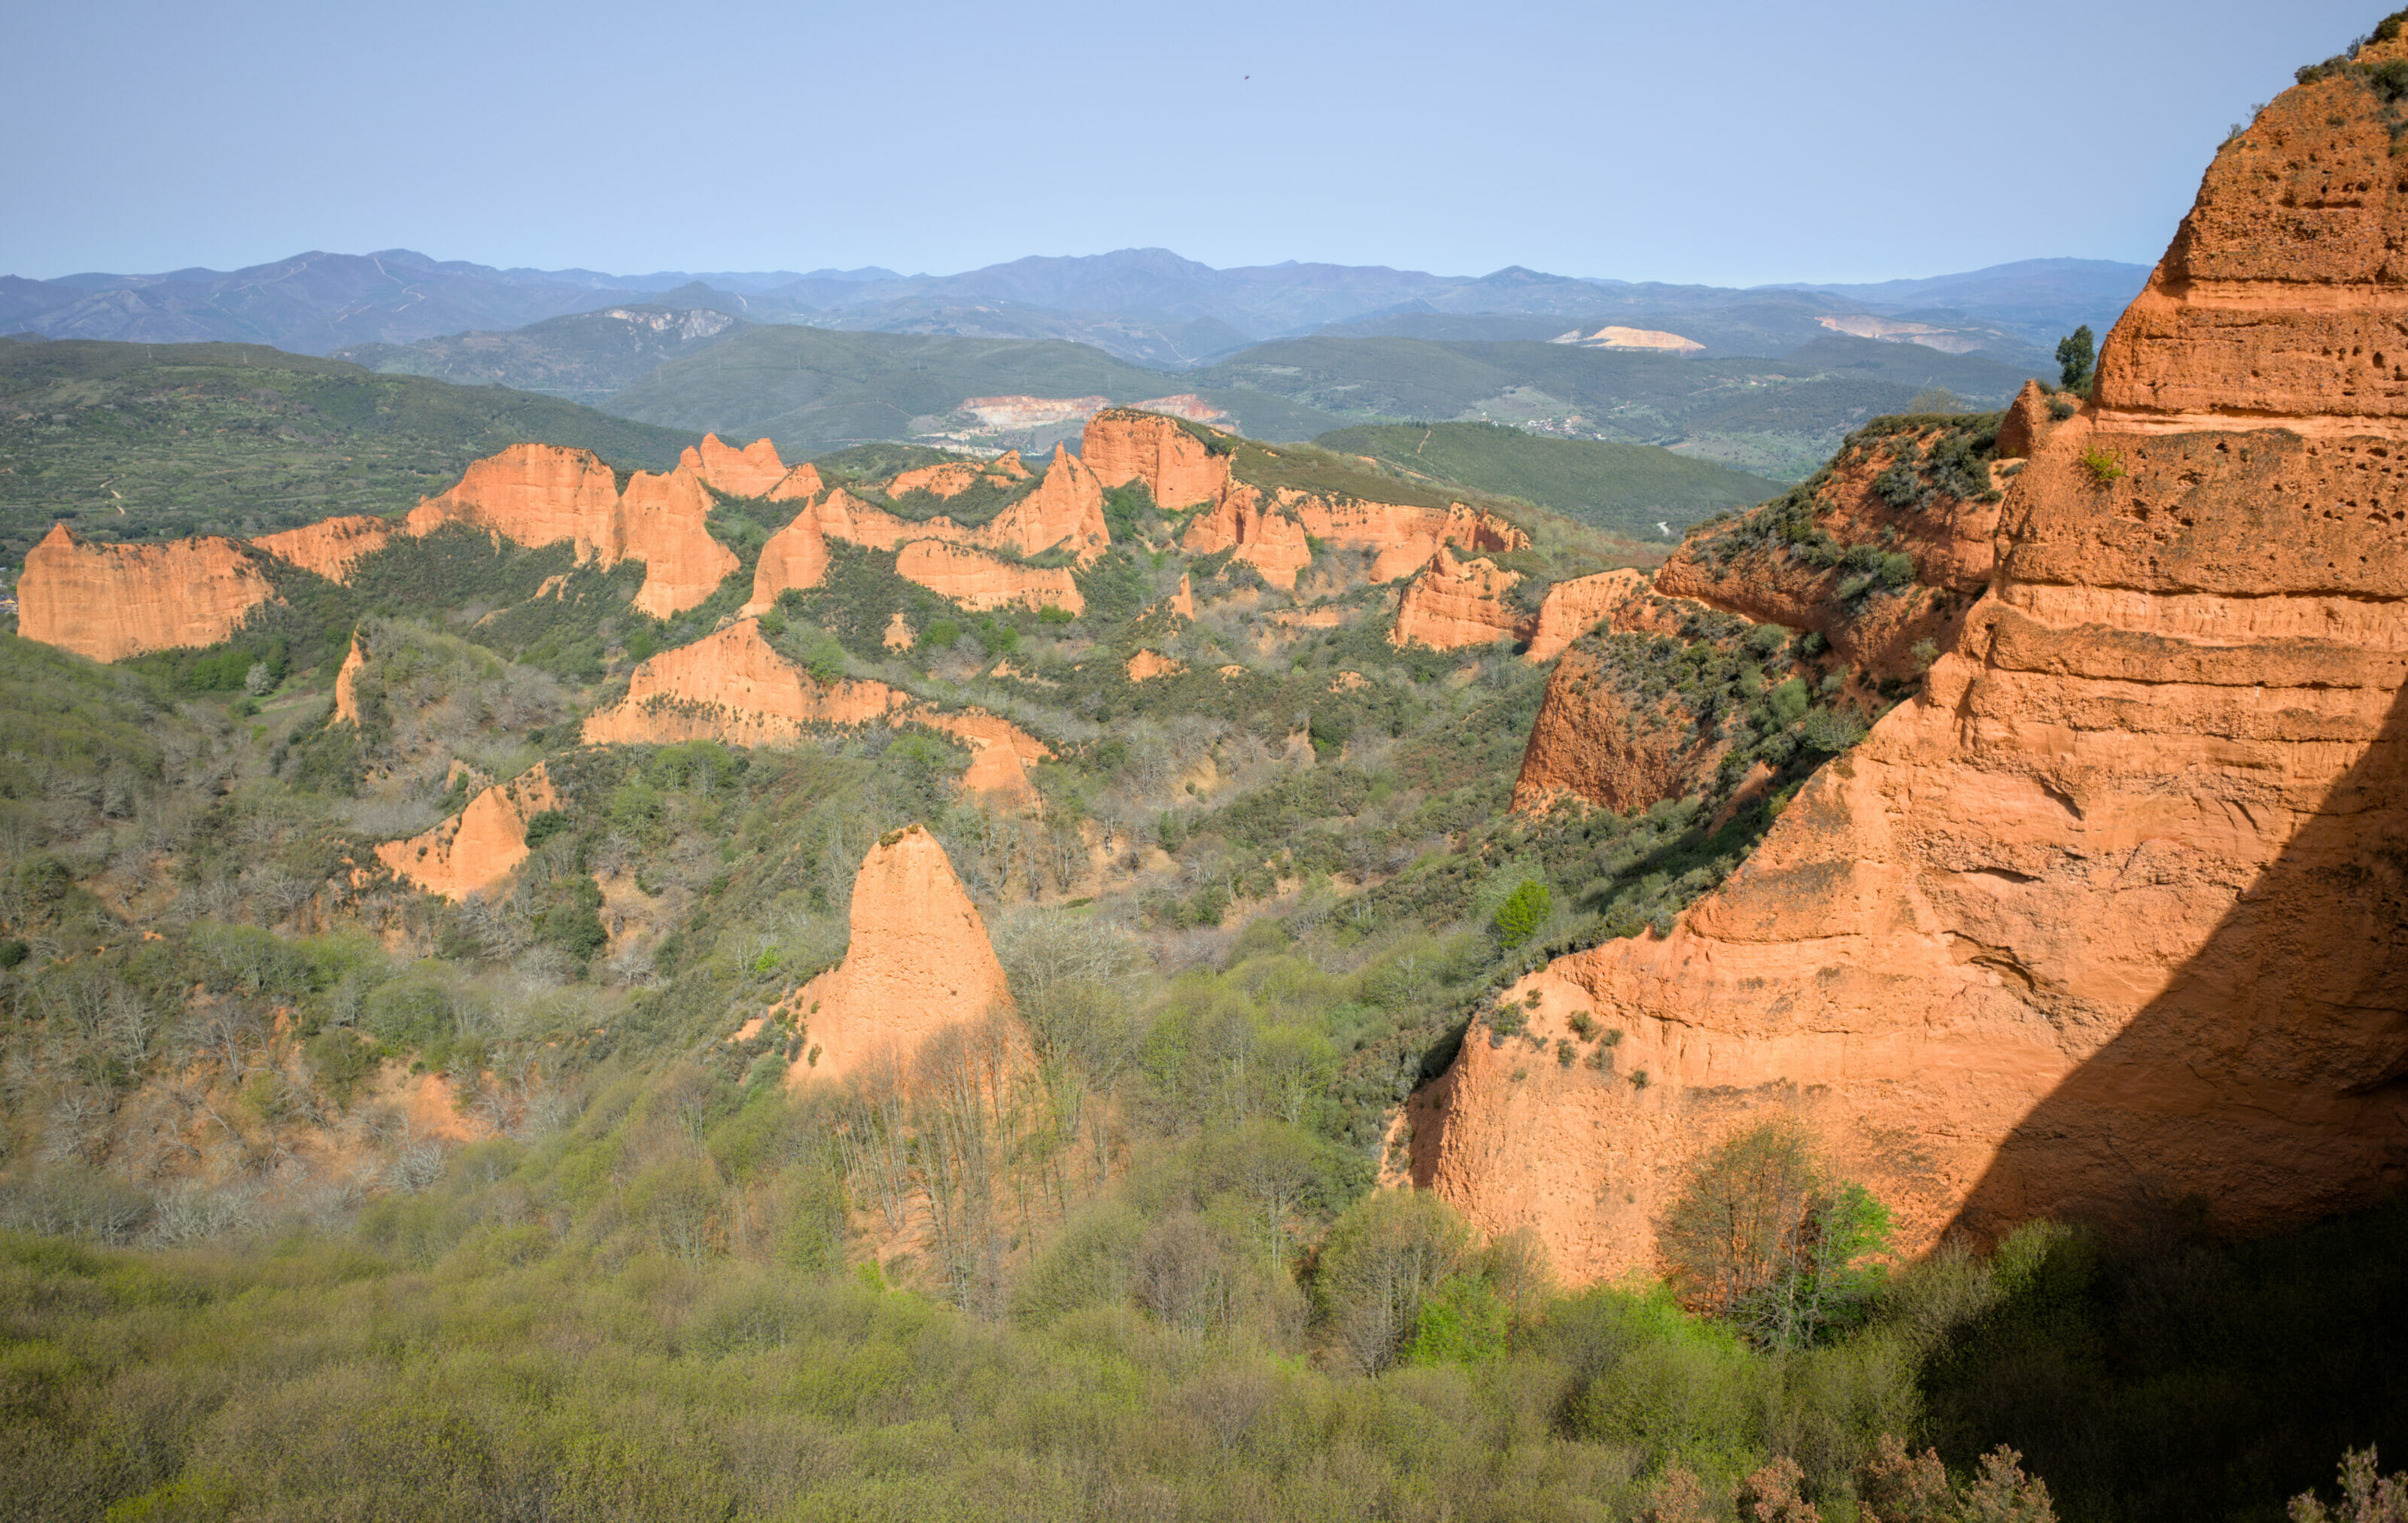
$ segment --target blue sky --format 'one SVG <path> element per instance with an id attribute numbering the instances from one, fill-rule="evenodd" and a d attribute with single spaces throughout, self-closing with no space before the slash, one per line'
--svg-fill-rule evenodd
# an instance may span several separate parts
<path id="1" fill-rule="evenodd" d="M 1160 245 L 1217 266 L 1306 259 L 1476 274 L 1515 263 L 1557 273 L 1724 283 L 1890 279 L 2052 254 L 2155 261 L 2227 126 L 2380 18 L 2364 4 L 2145 0 L 2045 7 L 1952 3 L 1541 5 L 814 5 L 423 4 L 405 7 L 86 0 L 14 7 L 0 137 L 0 272 L 35 276 L 252 264 L 303 250 L 417 249 L 439 258 L 625 272 L 858 266 L 947 272 L 1020 256 Z"/>

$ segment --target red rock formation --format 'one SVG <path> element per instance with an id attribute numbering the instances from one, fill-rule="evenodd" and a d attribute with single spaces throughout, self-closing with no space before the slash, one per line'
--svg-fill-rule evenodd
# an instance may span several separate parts
<path id="1" fill-rule="evenodd" d="M 951 735 L 973 753 L 963 792 L 1031 810 L 1039 802 L 1027 769 L 1053 755 L 1050 748 L 1007 721 L 980 710 L 942 711 L 875 680 L 822 683 L 778 654 L 760 635 L 758 622 L 747 617 L 695 643 L 651 657 L 637 668 L 625 698 L 587 717 L 580 737 L 588 744 L 664 744 L 706 738 L 741 746 L 790 745 L 815 726 L 914 723 Z"/>
<path id="2" fill-rule="evenodd" d="M 2408 560 L 2396 553 L 2408 491 L 2390 422 L 2391 301 L 2382 250 L 2408 239 L 2384 129 L 2358 81 L 2344 75 L 2289 91 L 2208 169 L 2197 209 L 2100 355 L 2100 406 L 2048 430 L 2006 490 L 1999 566 L 1925 687 L 1804 785 L 1751 859 L 1664 938 L 1646 935 L 1560 959 L 1508 993 L 1540 998 L 1532 1034 L 1552 1043 L 1577 1010 L 1624 1035 L 1606 1070 L 1557 1067 L 1476 1025 L 1453 1070 L 1412 1112 L 1414 1171 L 1488 1230 L 1532 1225 L 1569 1275 L 1593 1279 L 1650 1262 L 1653 1221 L 1698 1152 L 1761 1116 L 1796 1116 L 1898 1213 L 1910 1251 L 1953 1221 L 1984 1237 L 2032 1214 L 2126 1217 L 2155 1201 L 2202 1200 L 2220 1228 L 2258 1231 L 2372 1200 L 2408 1171 L 2400 855 L 2407 846 Z M 2408 57 L 2408 43 L 2387 43 L 2360 58 Z"/>
<path id="3" fill-rule="evenodd" d="M 1182 572 L 1178 591 L 1168 601 L 1169 610 L 1180 616 L 1192 620 L 1196 615 L 1191 580 L 1187 573 Z"/>
<path id="4" fill-rule="evenodd" d="M 1562 653 L 1533 726 L 1512 796 L 1512 808 L 1520 812 L 1541 812 L 1566 798 L 1581 799 L 1620 814 L 1644 810 L 1661 799 L 1686 797 L 1712 775 L 1729 745 L 1719 729 L 1701 730 L 1675 697 L 1638 705 L 1616 686 L 1616 670 L 1585 647 L 1575 646 Z"/>
<path id="5" fill-rule="evenodd" d="M 687 447 L 681 458 L 681 467 L 710 487 L 733 496 L 763 496 L 781 485 L 790 474 L 772 441 L 764 438 L 739 451 L 724 443 L 713 434 L 706 434 L 698 447 Z"/>
<path id="6" fill-rule="evenodd" d="M 1233 480 L 1223 486 L 1211 510 L 1195 518 L 1182 537 L 1182 546 L 1196 555 L 1233 550 L 1233 558 L 1254 567 L 1270 584 L 1288 590 L 1312 556 L 1307 536 L 1326 540 L 1337 550 L 1373 553 L 1369 576 L 1373 582 L 1391 581 L 1425 566 L 1442 544 L 1471 552 L 1507 552 L 1528 547 L 1526 533 L 1494 514 L 1456 503 L 1445 510 L 1354 499 L 1336 499 L 1283 488 L 1270 496 Z"/>
<path id="7" fill-rule="evenodd" d="M 1995 450 L 1996 456 L 2002 460 L 2026 458 L 2044 436 L 2051 422 L 2048 397 L 2037 381 L 2027 381 L 2019 391 L 2001 421 Z"/>
<path id="8" fill-rule="evenodd" d="M 982 924 L 939 843 L 923 826 L 913 826 L 882 838 L 868 853 L 855 880 L 850 912 L 851 940 L 842 964 L 804 985 L 792 1003 L 803 1025 L 805 1054 L 791 1066 L 787 1082 L 797 1085 L 815 1078 L 839 1080 L 887 1069 L 908 1078 L 915 1056 L 944 1028 L 1013 1012 L 1009 985 Z"/>
<path id="9" fill-rule="evenodd" d="M 1546 589 L 1525 658 L 1536 665 L 1557 657 L 1570 643 L 1608 618 L 1615 607 L 1643 593 L 1649 583 L 1645 574 L 1627 568 L 1557 582 Z"/>
<path id="10" fill-rule="evenodd" d="M 618 491 L 613 471 L 591 452 L 539 444 L 515 444 L 469 465 L 459 482 L 446 492 L 422 500 L 405 521 L 408 532 L 421 537 L 452 523 L 481 528 L 523 545 L 538 546 L 565 541 L 574 544 L 579 563 L 600 558 L 606 566 L 616 563 Z"/>
<path id="11" fill-rule="evenodd" d="M 808 462 L 794 467 L 767 495 L 769 500 L 808 499 L 816 496 L 826 488 L 815 467 Z"/>
<path id="12" fill-rule="evenodd" d="M 1069 570 L 1036 568 L 1016 565 L 966 547 L 928 539 L 905 544 L 897 557 L 897 574 L 972 611 L 984 611 L 1011 606 L 1038 610 L 1047 606 L 1059 607 L 1074 614 L 1082 612 L 1085 605 Z"/>
<path id="13" fill-rule="evenodd" d="M 641 560 L 646 566 L 646 579 L 632 602 L 638 611 L 664 619 L 704 602 L 739 564 L 738 556 L 710 534 L 707 519 L 713 502 L 696 476 L 683 467 L 662 477 L 641 472 L 631 477 L 620 504 L 616 553 L 605 558 L 605 566 L 622 558 Z"/>
<path id="14" fill-rule="evenodd" d="M 1138 682 L 1159 677 L 1178 674 L 1187 670 L 1185 664 L 1149 649 L 1140 649 L 1129 658 L 1125 667 L 1129 682 Z"/>
<path id="15" fill-rule="evenodd" d="M 1704 602 L 1756 621 L 1823 635 L 1842 662 L 1873 679 L 1919 680 L 1926 663 L 1915 647 L 1946 645 L 1965 610 L 1987 586 L 1994 568 L 2000 508 L 1995 493 L 1963 499 L 1936 490 L 1902 506 L 1890 503 L 1877 484 L 1893 469 L 1922 467 L 1951 433 L 1971 425 L 1935 424 L 1925 428 L 1855 435 L 1810 486 L 1810 526 L 1843 546 L 1865 546 L 1913 558 L 1913 581 L 1898 591 L 1842 596 L 1863 575 L 1843 563 L 1820 568 L 1796 555 L 1785 533 L 1750 539 L 1757 516 L 1787 511 L 1780 499 L 1734 523 L 1693 534 L 1653 578 L 1656 593 Z M 1725 558 L 1726 539 L 1747 548 Z"/>
<path id="16" fill-rule="evenodd" d="M 361 722 L 355 686 L 357 675 L 366 664 L 366 654 L 360 630 L 355 627 L 346 656 L 338 670 L 333 691 L 335 721 L 356 726 Z"/>
<path id="17" fill-rule="evenodd" d="M 397 876 L 427 892 L 456 900 L 491 892 L 500 886 L 528 855 L 525 838 L 527 824 L 535 815 L 561 807 L 561 800 L 542 764 L 514 781 L 483 790 L 460 815 L 415 837 L 377 846 L 378 858 Z"/>
<path id="18" fill-rule="evenodd" d="M 1088 567 L 1109 548 L 1110 537 L 1103 514 L 1102 486 L 1096 474 L 1059 444 L 1038 487 L 1010 506 L 971 539 L 980 545 L 1030 556 L 1058 547 L 1070 549 L 1079 566 Z"/>
<path id="19" fill-rule="evenodd" d="M 757 562 L 752 594 L 739 612 L 745 617 L 756 616 L 775 606 L 781 594 L 789 589 L 808 589 L 819 586 L 824 579 L 829 558 L 824 535 L 811 508 L 807 505 L 792 521 L 766 542 Z"/>
<path id="20" fill-rule="evenodd" d="M 17 587 L 20 635 L 107 663 L 151 651 L 213 645 L 230 637 L 255 608 L 275 595 L 249 550 L 232 539 L 198 537 L 160 545 L 86 544 L 60 523 L 30 552 Z"/>
<path id="21" fill-rule="evenodd" d="M 1444 545 L 1439 546 L 1421 573 L 1406 588 L 1388 640 L 1398 647 L 1417 643 L 1440 650 L 1528 639 L 1531 621 L 1509 602 L 1512 589 L 1521 580 L 1519 573 L 1501 569 L 1486 559 L 1458 561 Z"/>
<path id="22" fill-rule="evenodd" d="M 955 461 L 902 471 L 886 483 L 885 490 L 890 498 L 915 493 L 925 493 L 947 500 L 980 483 L 985 475 L 980 466 L 967 461 Z"/>
<path id="23" fill-rule="evenodd" d="M 882 646 L 887 650 L 907 651 L 914 647 L 917 638 L 911 626 L 902 611 L 898 609 L 892 616 L 882 637 Z"/>
<path id="24" fill-rule="evenodd" d="M 251 545 L 338 583 L 348 583 L 353 567 L 363 557 L 385 547 L 398 531 L 388 520 L 366 515 L 337 517 L 298 528 L 258 537 Z"/>
<path id="25" fill-rule="evenodd" d="M 1031 474 L 1025 467 L 1017 449 L 1007 451 L 987 466 L 987 471 L 1011 481 L 1026 480 Z"/>
<path id="26" fill-rule="evenodd" d="M 1211 554 L 1225 550 L 1233 552 L 1232 559 L 1254 567 L 1269 585 L 1292 590 L 1298 573 L 1311 562 L 1312 553 L 1303 524 L 1291 515 L 1278 510 L 1263 493 L 1251 486 L 1232 481 L 1224 489 L 1212 510 L 1196 517 L 1180 542 L 1192 554 Z"/>
<path id="27" fill-rule="evenodd" d="M 1170 418 L 1123 408 L 1101 412 L 1088 422 L 1082 436 L 1082 458 L 1105 486 L 1118 486 L 1133 480 L 1143 480 L 1158 507 L 1174 511 L 1216 501 L 1229 481 L 1230 455 L 1213 453 L 1197 435 Z"/>
<path id="28" fill-rule="evenodd" d="M 905 694 L 875 681 L 823 684 L 776 653 L 760 635 L 757 621 L 747 618 L 695 643 L 648 658 L 634 671 L 626 697 L 586 717 L 580 735 L 585 743 L 662 744 L 706 737 L 746 747 L 790 744 L 814 725 L 856 725 L 883 719 L 912 701 Z"/>
<path id="29" fill-rule="evenodd" d="M 606 569 L 630 557 L 645 562 L 647 577 L 635 600 L 637 608 L 658 618 L 680 612 L 705 600 L 738 562 L 733 553 L 710 537 L 706 524 L 711 501 L 695 474 L 682 467 L 664 477 L 639 473 L 631 480 L 623 502 L 612 471 L 590 452 L 519 443 L 470 466 L 459 484 L 443 494 L 423 500 L 406 520 L 408 532 L 421 536 L 454 523 L 478 527 L 529 548 L 569 541 L 580 565 L 592 560 Z"/>

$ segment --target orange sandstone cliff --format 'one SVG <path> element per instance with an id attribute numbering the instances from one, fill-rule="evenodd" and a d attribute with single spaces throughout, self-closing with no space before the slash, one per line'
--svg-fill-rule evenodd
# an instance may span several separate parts
<path id="1" fill-rule="evenodd" d="M 1404 591 L 1389 638 L 1393 645 L 1421 644 L 1439 650 L 1527 639 L 1531 622 L 1510 600 L 1521 575 L 1484 559 L 1459 561 L 1441 544 Z"/>
<path id="2" fill-rule="evenodd" d="M 580 563 L 594 562 L 606 569 L 626 559 L 642 560 L 648 575 L 635 600 L 640 611 L 662 618 L 703 602 L 738 561 L 706 527 L 710 500 L 698 475 L 682 466 L 664 477 L 638 472 L 622 498 L 612 470 L 590 452 L 539 444 L 517 444 L 472 464 L 455 487 L 422 501 L 407 519 L 408 532 L 421 536 L 453 524 L 476 527 L 529 547 L 569 542 Z"/>
<path id="3" fill-rule="evenodd" d="M 275 595 L 252 554 L 236 540 L 199 537 L 159 545 L 87 544 L 60 523 L 29 553 L 18 585 L 20 635 L 107 663 L 154 650 L 212 646 L 236 631 L 252 610 Z"/>
<path id="4" fill-rule="evenodd" d="M 1534 665 L 1557 658 L 1571 642 L 1610 617 L 1616 607 L 1640 594 L 1648 586 L 1648 578 L 1639 570 L 1624 568 L 1555 582 L 1545 591 L 1535 623 L 1527 636 L 1529 643 L 1525 658 Z"/>
<path id="5" fill-rule="evenodd" d="M 377 846 L 379 859 L 397 876 L 425 891 L 456 900 L 491 892 L 502 884 L 529 854 L 525 841 L 527 824 L 537 815 L 561 807 L 561 800 L 542 764 L 515 780 L 482 790 L 458 816 L 415 837 Z"/>
<path id="6" fill-rule="evenodd" d="M 663 744 L 705 738 L 742 746 L 790 745 L 814 726 L 910 723 L 946 733 L 970 750 L 972 760 L 963 781 L 964 793 L 1019 809 L 1035 810 L 1040 803 L 1029 769 L 1054 753 L 1011 723 L 980 710 L 940 711 L 884 682 L 866 680 L 824 683 L 777 653 L 761 635 L 757 621 L 748 617 L 692 644 L 653 656 L 638 666 L 625 698 L 586 717 L 580 738 L 588 744 Z"/>
<path id="7" fill-rule="evenodd" d="M 854 882 L 850 912 L 851 940 L 842 964 L 805 984 L 792 1001 L 803 1027 L 804 1053 L 790 1067 L 788 1083 L 865 1076 L 883 1069 L 908 1075 L 915 1056 L 945 1028 L 1011 1013 L 1014 1008 L 1007 981 L 983 925 L 939 841 L 917 825 L 883 836 L 867 855 Z"/>
<path id="8" fill-rule="evenodd" d="M 2104 345 L 2095 405 L 2046 431 L 2003 492 L 1997 562 L 1914 697 L 1810 779 L 1747 863 L 1660 938 L 1651 933 L 1558 959 L 1507 993 L 1537 1001 L 1523 1037 L 1476 1022 L 1451 1070 L 1408 1107 L 1412 1171 L 1489 1230 L 1532 1226 L 1569 1275 L 1593 1279 L 1653 1262 L 1652 1225 L 1698 1153 L 1758 1117 L 1794 1116 L 1899 1214 L 1905 1247 L 1919 1250 L 1953 1223 L 1982 1238 L 2037 1214 L 2125 1219 L 2197 1200 L 2222 1228 L 2256 1230 L 2366 1201 L 2408 1177 L 2408 947 L 2403 947 L 2408 652 L 2408 480 L 2395 435 L 2408 386 L 2391 381 L 2392 248 L 2408 243 L 2408 188 L 2386 169 L 2391 137 L 2367 85 L 2347 71 L 2289 90 L 2218 155 L 2164 262 Z M 1622 1036 L 1598 1066 L 1538 1060 L 1526 1043 L 1572 1041 L 1575 1013 Z M 2367 48 L 2364 64 L 2408 56 L 2398 41 Z"/>
<path id="9" fill-rule="evenodd" d="M 764 438 L 740 450 L 724 443 L 713 434 L 706 434 L 699 445 L 687 448 L 681 454 L 681 465 L 705 485 L 730 496 L 755 496 L 767 495 L 781 485 L 790 474 L 772 441 Z"/>
<path id="10" fill-rule="evenodd" d="M 1171 512 L 1215 501 L 1229 481 L 1230 455 L 1213 453 L 1197 434 L 1168 416 L 1116 408 L 1099 413 L 1085 424 L 1080 457 L 1105 486 L 1120 486 L 1133 480 L 1143 480 L 1158 507 Z"/>
<path id="11" fill-rule="evenodd" d="M 338 670 L 333 690 L 334 720 L 356 726 L 362 721 L 356 689 L 356 681 L 366 661 L 366 652 L 360 630 L 355 626 L 345 658 Z"/>
<path id="12" fill-rule="evenodd" d="M 250 542 L 254 546 L 334 582 L 348 583 L 354 565 L 362 558 L 387 546 L 397 531 L 395 525 L 385 519 L 366 515 L 351 515 L 329 519 L 308 525 L 259 537 Z"/>

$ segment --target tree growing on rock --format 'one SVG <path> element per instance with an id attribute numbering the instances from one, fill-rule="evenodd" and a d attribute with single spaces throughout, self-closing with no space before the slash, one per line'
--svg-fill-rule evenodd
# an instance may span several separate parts
<path id="1" fill-rule="evenodd" d="M 2055 354 L 2061 366 L 2060 383 L 2065 390 L 2087 396 L 2095 375 L 2096 349 L 2093 332 L 2086 323 L 2060 340 Z"/>
<path id="2" fill-rule="evenodd" d="M 1888 1247 L 1890 1218 L 1886 1208 L 1859 1185 L 1829 1177 L 1802 1129 L 1795 1124 L 1775 1121 L 1741 1132 L 1703 1157 L 1658 1227 L 1658 1249 L 1669 1283 L 1688 1308 L 1732 1323 L 1761 1347 L 1802 1348 L 1860 1320 L 1883 1277 L 1877 1259 Z"/>

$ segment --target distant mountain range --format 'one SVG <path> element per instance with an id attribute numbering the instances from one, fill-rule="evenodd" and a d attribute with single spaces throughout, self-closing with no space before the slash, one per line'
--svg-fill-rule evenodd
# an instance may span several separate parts
<path id="1" fill-rule="evenodd" d="M 396 250 L 356 255 L 314 251 L 234 272 L 190 268 L 149 275 L 79 274 L 44 280 L 0 276 L 0 332 L 141 342 L 249 341 L 311 355 L 514 330 L 550 319 L 629 306 L 715 310 L 753 323 L 962 338 L 1072 340 L 1156 370 L 1203 366 L 1262 340 L 1320 334 L 1457 340 L 1586 338 L 1606 325 L 1677 335 L 1701 354 L 1781 356 L 1832 332 L 1989 356 L 2027 367 L 2080 323 L 2102 333 L 2146 278 L 2144 266 L 2104 261 L 2038 259 L 1971 272 L 1870 285 L 1784 285 L 1742 289 L 1566 277 L 1513 266 L 1474 279 L 1373 266 L 1294 263 L 1218 270 L 1161 249 L 1140 249 L 1091 256 L 1026 258 L 955 275 L 905 275 L 881 268 L 615 275 L 583 269 L 503 269 Z M 370 352 L 352 356 L 376 366 L 391 356 Z"/>

